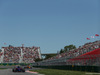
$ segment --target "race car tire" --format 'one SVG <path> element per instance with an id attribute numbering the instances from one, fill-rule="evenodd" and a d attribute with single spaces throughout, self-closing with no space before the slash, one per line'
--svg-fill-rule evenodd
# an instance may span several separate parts
<path id="1" fill-rule="evenodd" d="M 12 72 L 17 72 L 14 70 L 12 70 Z"/>
<path id="2" fill-rule="evenodd" d="M 25 72 L 24 70 L 23 72 Z"/>

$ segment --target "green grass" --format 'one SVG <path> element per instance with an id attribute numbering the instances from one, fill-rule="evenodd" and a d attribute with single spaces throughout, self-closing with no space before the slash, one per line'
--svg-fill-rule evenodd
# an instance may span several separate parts
<path id="1" fill-rule="evenodd" d="M 41 69 L 39 70 L 29 70 L 32 71 L 37 72 L 41 74 L 50 75 L 90 75 L 85 73 L 91 73 L 89 72 L 85 72 L 77 71 L 73 71 L 63 70 L 51 69 Z M 92 75 L 96 75 L 98 74 L 89 74 Z M 100 75 L 99 73 L 98 75 L 99 75 Z"/>
<path id="2" fill-rule="evenodd" d="M 0 68 L 0 70 L 6 69 L 8 68 Z"/>

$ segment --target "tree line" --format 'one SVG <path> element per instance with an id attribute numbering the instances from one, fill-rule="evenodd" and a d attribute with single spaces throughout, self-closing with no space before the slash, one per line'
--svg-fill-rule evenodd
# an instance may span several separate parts
<path id="1" fill-rule="evenodd" d="M 61 54 L 62 53 L 69 51 L 73 49 L 76 49 L 76 46 L 74 45 L 67 45 L 69 46 L 65 46 L 63 50 L 62 48 L 59 53 Z"/>

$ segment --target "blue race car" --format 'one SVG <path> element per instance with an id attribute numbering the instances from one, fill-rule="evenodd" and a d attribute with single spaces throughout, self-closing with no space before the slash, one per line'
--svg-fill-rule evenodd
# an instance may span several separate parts
<path id="1" fill-rule="evenodd" d="M 15 72 L 25 72 L 25 68 L 24 70 L 21 66 L 17 66 L 13 68 L 12 71 Z"/>

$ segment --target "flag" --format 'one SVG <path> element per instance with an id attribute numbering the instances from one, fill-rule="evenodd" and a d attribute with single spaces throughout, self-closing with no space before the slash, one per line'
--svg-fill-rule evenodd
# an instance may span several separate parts
<path id="1" fill-rule="evenodd" d="M 95 34 L 95 36 L 99 36 L 99 34 Z"/>
<path id="2" fill-rule="evenodd" d="M 90 40 L 90 38 L 85 38 L 88 40 Z"/>
<path id="3" fill-rule="evenodd" d="M 94 36 L 91 36 L 91 38 L 94 38 Z"/>
<path id="4" fill-rule="evenodd" d="M 3 44 L 6 45 L 6 43 Z"/>

